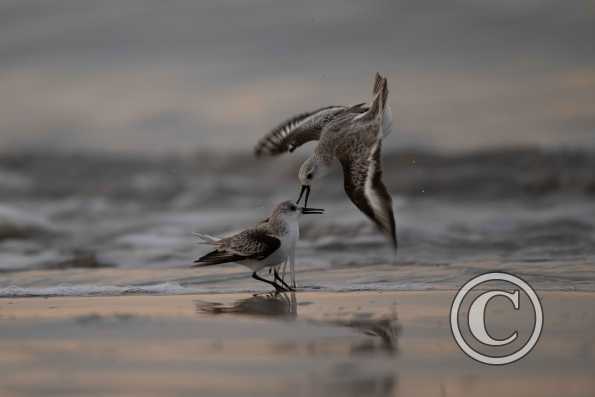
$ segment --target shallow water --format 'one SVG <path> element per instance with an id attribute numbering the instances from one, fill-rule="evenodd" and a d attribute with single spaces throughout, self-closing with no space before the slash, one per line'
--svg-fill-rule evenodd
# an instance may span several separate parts
<path id="1" fill-rule="evenodd" d="M 103 155 L 25 154 L 0 156 L 0 297 L 77 295 L 166 294 L 209 292 L 265 291 L 268 287 L 249 279 L 247 269 L 232 264 L 218 268 L 191 269 L 192 260 L 209 248 L 197 244 L 193 231 L 219 235 L 264 219 L 275 202 L 296 197 L 297 189 L 294 173 L 300 158 L 259 162 L 245 156 L 178 158 L 126 158 Z M 297 282 L 304 290 L 396 290 L 457 288 L 473 274 L 490 270 L 508 270 L 526 278 L 538 289 L 595 291 L 595 201 L 593 196 L 595 156 L 582 153 L 544 153 L 529 150 L 492 152 L 448 157 L 418 153 L 387 154 L 385 177 L 395 202 L 400 249 L 395 259 L 384 237 L 356 210 L 343 193 L 339 173 L 329 176 L 327 185 L 314 187 L 310 205 L 327 208 L 325 216 L 304 216 L 297 253 Z"/>

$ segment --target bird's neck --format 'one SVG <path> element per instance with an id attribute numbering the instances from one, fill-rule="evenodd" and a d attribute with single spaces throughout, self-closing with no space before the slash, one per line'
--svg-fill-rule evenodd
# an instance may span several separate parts
<path id="1" fill-rule="evenodd" d="M 288 233 L 290 227 L 289 226 L 288 222 L 280 216 L 274 216 L 269 220 L 269 224 L 272 232 L 276 235 L 280 236 L 285 234 Z"/>
<path id="2" fill-rule="evenodd" d="M 319 175 L 325 175 L 328 171 L 332 165 L 333 160 L 334 156 L 332 150 L 328 150 L 322 149 L 317 148 L 317 149 L 312 156 L 312 160 L 316 163 L 318 167 L 318 171 Z"/>

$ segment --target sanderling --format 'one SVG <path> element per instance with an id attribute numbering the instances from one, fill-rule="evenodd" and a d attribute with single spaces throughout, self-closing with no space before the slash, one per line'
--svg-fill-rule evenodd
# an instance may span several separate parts
<path id="1" fill-rule="evenodd" d="M 298 177 L 301 183 L 301 189 L 297 204 L 305 194 L 305 206 L 307 206 L 311 186 L 314 180 L 321 177 L 328 172 L 335 157 L 341 163 L 344 174 L 344 188 L 351 201 L 383 231 L 391 241 L 396 252 L 397 246 L 397 237 L 391 197 L 382 181 L 381 152 L 381 141 L 392 131 L 392 113 L 387 102 L 388 95 L 387 80 L 376 72 L 373 91 L 374 96 L 370 105 L 360 104 L 348 107 L 344 106 L 332 106 L 301 114 L 286 121 L 261 139 L 255 148 L 255 155 L 277 155 L 288 151 L 291 152 L 304 143 L 315 140 L 319 141 L 314 153 L 301 166 Z"/>
<path id="2" fill-rule="evenodd" d="M 292 290 L 278 274 L 277 267 L 287 260 L 293 253 L 296 241 L 299 237 L 299 226 L 298 219 L 300 214 L 321 214 L 325 211 L 321 209 L 300 207 L 290 201 L 285 201 L 278 205 L 268 219 L 229 237 L 220 239 L 204 234 L 195 233 L 204 243 L 214 245 L 216 249 L 194 261 L 197 267 L 207 266 L 233 262 L 239 263 L 253 270 L 252 278 L 271 284 L 277 291 Z M 258 272 L 266 267 L 273 268 L 274 277 L 273 281 L 258 276 Z"/>

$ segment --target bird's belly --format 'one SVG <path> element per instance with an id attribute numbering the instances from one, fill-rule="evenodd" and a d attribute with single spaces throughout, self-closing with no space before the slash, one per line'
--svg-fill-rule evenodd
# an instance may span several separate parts
<path id="1" fill-rule="evenodd" d="M 265 266 L 276 266 L 280 264 L 286 260 L 287 256 L 287 251 L 285 250 L 283 246 L 280 247 L 280 248 L 268 257 L 263 260 L 265 264 Z"/>
<path id="2" fill-rule="evenodd" d="M 286 261 L 289 255 L 295 248 L 296 243 L 299 238 L 299 224 L 295 223 L 290 225 L 286 233 L 280 237 L 281 243 L 280 247 L 272 254 L 262 260 L 251 260 L 243 261 L 242 264 L 254 271 L 258 271 L 264 268 L 277 266 Z"/>
<path id="3" fill-rule="evenodd" d="M 286 260 L 287 256 L 286 251 L 281 247 L 270 255 L 262 260 L 246 260 L 241 262 L 241 264 L 249 268 L 253 271 L 258 271 L 264 268 L 269 267 L 273 267 L 279 265 Z"/>

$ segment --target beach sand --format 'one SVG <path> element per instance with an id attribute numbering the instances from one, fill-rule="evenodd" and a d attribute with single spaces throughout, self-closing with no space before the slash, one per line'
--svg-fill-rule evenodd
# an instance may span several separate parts
<path id="1" fill-rule="evenodd" d="M 407 292 L 302 292 L 280 295 L 225 294 L 150 296 L 24 298 L 0 300 L 0 396 L 92 395 L 147 396 L 169 395 L 184 396 L 290 395 L 299 396 L 590 396 L 595 395 L 595 315 L 593 309 L 594 293 L 572 292 L 540 292 L 545 316 L 542 338 L 530 354 L 514 364 L 497 367 L 477 363 L 463 354 L 451 336 L 448 317 L 455 291 L 411 291 Z M 503 329 L 514 329 L 514 315 L 502 305 L 489 305 Z"/>

